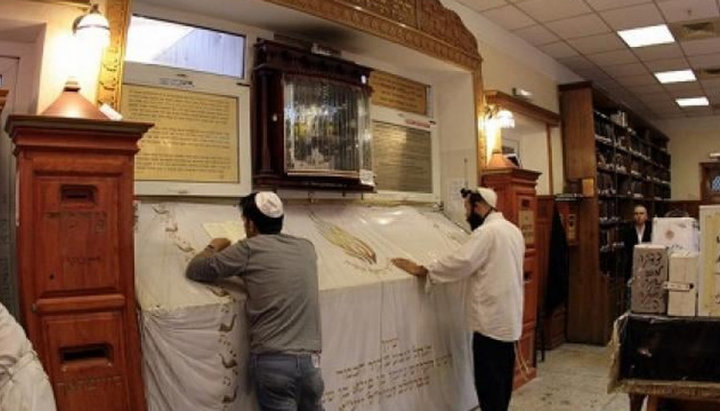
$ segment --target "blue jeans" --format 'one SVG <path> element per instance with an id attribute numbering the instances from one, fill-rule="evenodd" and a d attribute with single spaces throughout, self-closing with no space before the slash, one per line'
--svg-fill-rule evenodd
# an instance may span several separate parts
<path id="1" fill-rule="evenodd" d="M 321 400 L 324 388 L 320 369 L 317 363 L 313 364 L 313 359 L 311 354 L 294 355 L 290 354 L 261 354 L 251 356 L 251 373 L 261 411 L 323 411 Z"/>

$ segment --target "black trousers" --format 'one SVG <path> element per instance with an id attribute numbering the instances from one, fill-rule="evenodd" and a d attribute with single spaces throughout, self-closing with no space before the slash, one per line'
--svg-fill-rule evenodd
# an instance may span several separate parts
<path id="1" fill-rule="evenodd" d="M 512 390 L 514 373 L 515 357 L 514 343 L 501 341 L 490 338 L 479 333 L 473 333 L 473 352 L 475 385 L 481 411 L 508 411 Z"/>

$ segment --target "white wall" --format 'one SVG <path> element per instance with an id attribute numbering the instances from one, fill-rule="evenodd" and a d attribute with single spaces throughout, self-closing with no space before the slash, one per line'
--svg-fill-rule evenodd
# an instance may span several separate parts
<path id="1" fill-rule="evenodd" d="M 670 137 L 668 147 L 671 158 L 671 187 L 673 200 L 700 200 L 700 162 L 712 161 L 707 154 L 720 151 L 720 117 L 716 116 L 707 117 L 699 117 L 675 119 L 656 121 L 657 126 Z"/>
<path id="2" fill-rule="evenodd" d="M 435 84 L 436 104 L 436 110 L 439 120 L 442 200 L 446 207 L 446 212 L 454 221 L 464 224 L 465 219 L 464 212 L 458 190 L 466 183 L 470 187 L 478 186 L 477 175 L 477 157 L 476 122 L 474 116 L 474 100 L 472 84 L 472 77 L 467 74 L 459 73 L 447 75 L 444 79 L 439 79 Z"/>
<path id="3" fill-rule="evenodd" d="M 32 24 L 45 24 L 44 38 L 39 43 L 42 48 L 42 54 L 39 71 L 37 104 L 33 104 L 38 112 L 42 111 L 57 98 L 69 76 L 74 75 L 80 83 L 82 94 L 91 101 L 95 100 L 96 90 L 100 64 L 98 56 L 79 50 L 72 35 L 72 22 L 84 12 L 76 7 L 60 4 L 54 4 L 23 0 L 1 0 L 0 5 L 0 16 Z M 105 0 L 97 1 L 103 11 Z"/>
<path id="4" fill-rule="evenodd" d="M 559 113 L 559 102 L 557 92 L 557 84 L 583 80 L 578 75 L 518 37 L 498 26 L 480 14 L 455 0 L 441 0 L 444 5 L 457 13 L 468 28 L 477 38 L 479 51 L 483 59 L 482 71 L 485 90 L 498 90 L 511 94 L 513 88 L 521 88 L 531 91 L 534 95 L 532 103 L 555 113 Z M 564 174 L 561 133 L 559 128 L 553 128 L 551 133 L 553 180 L 553 193 L 550 193 L 549 175 L 540 176 L 537 188 L 539 194 L 556 194 L 562 192 L 564 184 Z M 542 153 L 527 161 L 528 155 L 521 155 L 524 167 L 548 174 L 550 160 L 547 155 L 547 143 L 543 132 L 543 138 L 534 138 L 532 144 L 545 145 Z"/>

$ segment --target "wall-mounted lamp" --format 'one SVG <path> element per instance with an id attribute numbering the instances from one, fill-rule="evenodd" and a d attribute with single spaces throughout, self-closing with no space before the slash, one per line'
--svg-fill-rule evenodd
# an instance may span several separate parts
<path id="1" fill-rule="evenodd" d="M 84 14 L 75 19 L 73 23 L 73 32 L 76 38 L 80 39 L 83 43 L 96 45 L 102 50 L 110 44 L 110 28 L 109 23 L 105 16 L 100 12 L 97 4 L 93 4 L 89 10 Z"/>
<path id="2" fill-rule="evenodd" d="M 511 128 L 515 128 L 515 121 L 513 113 L 507 109 L 503 109 L 497 106 L 489 106 L 486 110 L 486 121 L 494 123 L 494 126 L 502 129 Z"/>
<path id="3" fill-rule="evenodd" d="M 500 128 L 515 128 L 515 120 L 512 112 L 505 109 L 500 109 L 495 117 L 495 118 Z"/>
<path id="4" fill-rule="evenodd" d="M 517 167 L 502 155 L 502 129 L 515 128 L 515 120 L 512 112 L 497 105 L 493 104 L 488 104 L 485 109 L 485 124 L 484 131 L 486 147 L 486 153 L 488 162 L 486 168 L 512 168 Z"/>

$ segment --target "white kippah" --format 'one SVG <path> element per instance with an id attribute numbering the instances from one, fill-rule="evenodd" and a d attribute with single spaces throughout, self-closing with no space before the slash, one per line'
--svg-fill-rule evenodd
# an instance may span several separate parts
<path id="1" fill-rule="evenodd" d="M 255 202 L 257 207 L 261 213 L 268 217 L 273 218 L 278 218 L 283 216 L 283 205 L 281 200 L 275 193 L 271 192 L 266 192 L 258 192 L 255 197 Z"/>
<path id="2" fill-rule="evenodd" d="M 497 208 L 497 195 L 493 189 L 485 187 L 477 187 L 477 191 L 486 203 L 493 208 Z"/>

